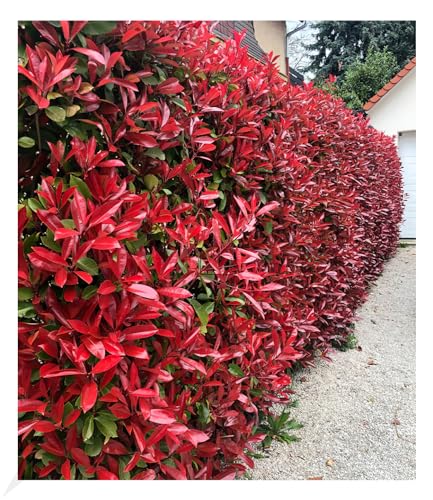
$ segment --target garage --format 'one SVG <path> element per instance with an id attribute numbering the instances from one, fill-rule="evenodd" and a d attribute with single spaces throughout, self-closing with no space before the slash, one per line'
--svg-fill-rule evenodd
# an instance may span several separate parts
<path id="1" fill-rule="evenodd" d="M 401 226 L 400 235 L 401 239 L 411 239 L 416 238 L 416 131 L 400 132 L 398 139 L 399 152 L 402 164 L 404 184 L 405 200 L 404 220 Z"/>
<path id="2" fill-rule="evenodd" d="M 394 138 L 397 144 L 402 164 L 402 171 L 404 183 L 403 188 L 405 195 L 405 208 L 402 223 L 400 227 L 400 239 L 416 241 L 416 111 L 416 58 L 414 57 L 381 89 L 365 103 L 363 107 L 367 114 L 373 127 Z"/>

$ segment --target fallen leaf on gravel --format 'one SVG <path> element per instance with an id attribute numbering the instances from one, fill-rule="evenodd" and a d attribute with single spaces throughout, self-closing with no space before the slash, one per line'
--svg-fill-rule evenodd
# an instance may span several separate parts
<path id="1" fill-rule="evenodd" d="M 335 464 L 335 461 L 331 458 L 329 458 L 326 462 L 326 466 L 331 467 Z"/>
<path id="2" fill-rule="evenodd" d="M 401 425 L 401 422 L 398 420 L 400 419 L 394 418 L 391 423 L 394 425 Z"/>
<path id="3" fill-rule="evenodd" d="M 367 361 L 368 366 L 369 365 L 376 365 L 378 364 L 377 361 L 371 358 Z"/>
<path id="4" fill-rule="evenodd" d="M 323 476 L 318 476 L 320 477 L 310 477 L 306 479 L 308 480 L 323 480 Z"/>

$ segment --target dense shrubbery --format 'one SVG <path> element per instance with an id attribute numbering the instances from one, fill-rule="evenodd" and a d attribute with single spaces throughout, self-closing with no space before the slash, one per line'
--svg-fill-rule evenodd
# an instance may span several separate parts
<path id="1" fill-rule="evenodd" d="M 226 43 L 214 43 L 206 23 L 189 22 L 102 23 L 34 22 L 20 29 L 19 108 L 20 137 L 19 174 L 19 423 L 20 445 L 19 478 L 178 479 L 234 478 L 254 463 L 246 450 L 266 436 L 256 431 L 273 402 L 290 400 L 290 369 L 295 363 L 310 364 L 316 352 L 326 356 L 330 343 L 343 343 L 356 308 L 365 298 L 367 288 L 396 247 L 402 203 L 400 166 L 393 140 L 371 128 L 363 117 L 353 115 L 341 101 L 311 86 L 293 87 L 283 81 L 271 61 L 263 65 L 251 59 L 240 46 L 240 37 Z"/>

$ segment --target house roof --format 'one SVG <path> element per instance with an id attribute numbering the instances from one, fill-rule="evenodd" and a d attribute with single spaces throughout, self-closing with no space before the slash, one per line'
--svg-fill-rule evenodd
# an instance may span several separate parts
<path id="1" fill-rule="evenodd" d="M 255 36 L 254 24 L 253 21 L 219 21 L 214 27 L 212 31 L 218 37 L 225 40 L 233 37 L 233 33 L 245 31 L 245 37 L 242 42 L 241 46 L 247 47 L 249 55 L 253 57 L 259 61 L 264 62 L 265 58 L 265 51 L 260 46 Z M 303 83 L 304 79 L 303 75 L 294 69 L 289 67 L 290 76 L 289 74 L 291 84 L 300 85 Z"/>
<path id="2" fill-rule="evenodd" d="M 225 40 L 232 38 L 234 32 L 241 32 L 245 29 L 245 37 L 240 46 L 247 47 L 249 55 L 260 61 L 264 61 L 265 53 L 258 43 L 258 42 L 255 36 L 253 21 L 221 21 L 213 27 L 213 31 L 217 36 Z"/>
<path id="3" fill-rule="evenodd" d="M 392 79 L 373 96 L 364 104 L 363 109 L 366 111 L 368 111 L 378 102 L 393 88 L 414 68 L 416 67 L 416 57 L 413 57 Z"/>

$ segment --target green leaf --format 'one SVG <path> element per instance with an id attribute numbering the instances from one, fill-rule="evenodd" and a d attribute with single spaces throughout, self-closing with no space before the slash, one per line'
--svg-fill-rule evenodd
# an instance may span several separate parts
<path id="1" fill-rule="evenodd" d="M 87 300 L 94 296 L 97 292 L 97 289 L 98 287 L 94 285 L 90 285 L 86 287 L 83 290 L 81 297 L 82 299 Z"/>
<path id="2" fill-rule="evenodd" d="M 225 297 L 225 299 L 224 300 L 228 302 L 235 302 L 242 306 L 245 305 L 245 301 L 243 297 Z"/>
<path id="3" fill-rule="evenodd" d="M 18 307 L 18 317 L 21 318 L 32 318 L 36 315 L 36 311 L 34 309 L 33 304 L 30 304 L 26 302 L 19 302 Z"/>
<path id="4" fill-rule="evenodd" d="M 88 273 L 93 276 L 98 274 L 99 272 L 98 266 L 96 262 L 92 259 L 88 257 L 83 257 L 77 261 L 77 266 L 82 270 Z"/>
<path id="5" fill-rule="evenodd" d="M 98 413 L 97 417 L 103 419 L 111 421 L 115 421 L 119 419 L 118 418 L 108 410 L 100 410 Z"/>
<path id="6" fill-rule="evenodd" d="M 75 223 L 73 219 L 64 219 L 62 220 L 61 220 L 63 227 L 69 229 L 75 229 Z"/>
<path id="7" fill-rule="evenodd" d="M 269 221 L 264 224 L 264 230 L 265 234 L 270 235 L 272 232 L 273 226 L 271 221 Z"/>
<path id="8" fill-rule="evenodd" d="M 61 248 L 59 244 L 58 243 L 54 241 L 54 235 L 52 231 L 48 229 L 45 236 L 41 236 L 41 240 L 44 246 L 56 252 L 61 252 Z"/>
<path id="9" fill-rule="evenodd" d="M 56 106 L 51 106 L 45 110 L 45 114 L 46 114 L 48 118 L 55 122 L 62 122 L 64 121 L 66 117 L 66 113 L 64 109 L 60 107 Z"/>
<path id="10" fill-rule="evenodd" d="M 87 133 L 85 127 L 75 122 L 71 123 L 68 123 L 63 127 L 67 133 L 71 135 L 72 137 L 76 137 L 82 140 L 87 140 Z"/>
<path id="11" fill-rule="evenodd" d="M 210 413 L 209 408 L 207 404 L 202 403 L 198 402 L 200 403 L 196 403 L 197 409 L 197 413 L 199 418 L 199 422 L 204 425 L 209 423 L 210 421 Z"/>
<path id="12" fill-rule="evenodd" d="M 129 457 L 119 457 L 119 479 L 122 480 L 130 480 L 130 472 L 124 472 L 124 469 L 129 461 Z"/>
<path id="13" fill-rule="evenodd" d="M 87 44 L 86 39 L 83 35 L 82 33 L 78 33 L 77 36 L 77 37 L 79 40 L 82 47 L 87 47 Z"/>
<path id="14" fill-rule="evenodd" d="M 142 82 L 147 84 L 148 85 L 155 85 L 159 84 L 159 79 L 154 76 L 148 76 L 150 77 L 145 77 L 141 78 Z"/>
<path id="15" fill-rule="evenodd" d="M 94 457 L 100 454 L 103 444 L 103 440 L 100 434 L 96 434 L 94 433 L 92 437 L 85 443 L 84 448 L 85 453 L 89 456 Z"/>
<path id="16" fill-rule="evenodd" d="M 27 200 L 27 204 L 30 209 L 34 212 L 35 212 L 40 209 L 43 209 L 43 207 L 41 203 L 35 198 L 30 198 Z"/>
<path id="17" fill-rule="evenodd" d="M 23 136 L 19 138 L 18 143 L 20 147 L 25 148 L 31 148 L 35 145 L 35 141 L 31 137 L 25 136 Z"/>
<path id="18" fill-rule="evenodd" d="M 80 112 L 80 106 L 76 105 L 66 106 L 66 117 L 71 117 L 78 113 L 79 110 Z"/>
<path id="19" fill-rule="evenodd" d="M 82 33 L 86 35 L 97 35 L 110 33 L 112 31 L 116 28 L 116 21 L 89 21 L 87 25 L 82 29 Z"/>
<path id="20" fill-rule="evenodd" d="M 21 287 L 22 288 L 18 288 L 18 299 L 21 301 L 25 301 L 30 300 L 33 296 L 33 292 L 31 288 L 27 288 Z"/>
<path id="21" fill-rule="evenodd" d="M 244 377 L 245 375 L 241 368 L 237 365 L 235 363 L 231 363 L 229 366 L 228 370 L 233 376 L 240 377 Z"/>
<path id="22" fill-rule="evenodd" d="M 54 100 L 60 97 L 63 97 L 63 95 L 57 92 L 48 92 L 47 97 L 48 100 Z"/>
<path id="23" fill-rule="evenodd" d="M 175 97 L 170 100 L 182 109 L 186 111 L 187 108 L 186 107 L 183 100 L 179 98 Z"/>
<path id="24" fill-rule="evenodd" d="M 143 182 L 145 186 L 149 191 L 154 189 L 154 188 L 158 186 L 159 182 L 160 181 L 158 177 L 152 174 L 148 174 L 143 177 Z"/>
<path id="25" fill-rule="evenodd" d="M 214 310 L 214 306 L 215 306 L 214 302 L 209 302 L 202 304 L 196 300 L 191 298 L 190 302 L 200 320 L 202 327 L 206 327 L 208 323 L 209 319 L 209 314 L 213 312 Z"/>
<path id="26" fill-rule="evenodd" d="M 88 414 L 85 419 L 82 430 L 82 435 L 83 441 L 87 441 L 93 436 L 94 430 L 94 417 L 92 414 Z"/>
<path id="27" fill-rule="evenodd" d="M 106 418 L 102 416 L 98 415 L 95 419 L 97 428 L 105 438 L 104 443 L 105 445 L 112 437 L 117 437 L 117 424 L 113 421 Z"/>
<path id="28" fill-rule="evenodd" d="M 78 190 L 85 198 L 89 199 L 93 198 L 88 187 L 86 183 L 80 178 L 73 175 L 70 175 L 70 187 L 75 186 L 76 186 Z"/>
<path id="29" fill-rule="evenodd" d="M 31 116 L 35 114 L 38 110 L 38 106 L 36 105 L 30 105 L 25 108 L 25 109 L 28 115 Z"/>
<path id="30" fill-rule="evenodd" d="M 69 402 L 65 403 L 63 413 L 63 424 L 69 414 L 73 411 L 74 407 L 71 402 L 67 401 Z"/>
<path id="31" fill-rule="evenodd" d="M 147 149 L 144 153 L 144 155 L 152 158 L 156 158 L 161 160 L 164 161 L 165 159 L 165 155 L 163 151 L 160 148 L 156 147 L 155 147 Z"/>

